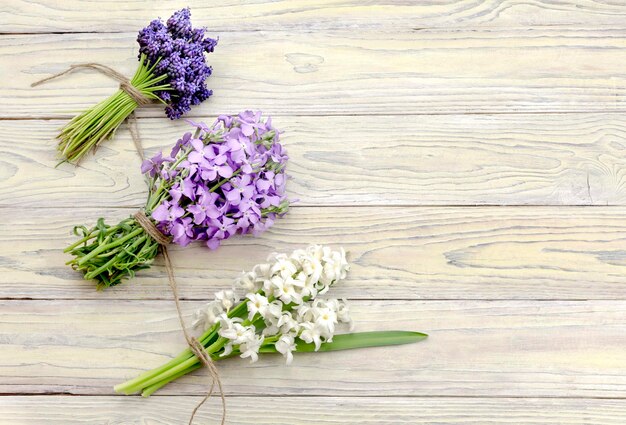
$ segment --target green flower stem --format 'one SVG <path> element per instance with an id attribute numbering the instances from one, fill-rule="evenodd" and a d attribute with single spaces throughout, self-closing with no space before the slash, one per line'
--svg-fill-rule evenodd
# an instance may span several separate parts
<path id="1" fill-rule="evenodd" d="M 182 369 L 195 366 L 200 367 L 201 365 L 196 356 L 187 348 L 175 358 L 163 365 L 155 369 L 143 373 L 133 379 L 114 387 L 114 390 L 119 393 L 131 394 L 138 392 L 147 387 L 146 383 L 149 382 L 157 383 L 163 380 L 165 376 L 170 376 L 169 371 L 173 368 Z M 220 324 L 216 324 L 209 329 L 199 338 L 199 342 L 207 349 L 212 358 L 217 351 L 223 347 L 225 340 L 218 345 L 216 339 Z M 228 318 L 247 316 L 247 306 L 246 302 L 242 302 L 228 312 Z M 181 367 L 180 365 L 186 362 L 187 366 Z M 168 382 L 177 378 L 172 378 L 167 381 Z M 217 355 L 213 360 L 217 360 Z"/>
<path id="2" fill-rule="evenodd" d="M 85 243 L 91 239 L 92 239 L 96 236 L 91 235 L 87 235 L 73 244 L 67 247 L 63 252 L 65 253 L 69 252 L 73 250 L 77 247 Z"/>
<path id="3" fill-rule="evenodd" d="M 167 180 L 163 179 L 159 186 L 155 191 L 151 190 L 146 205 L 146 214 L 150 213 L 163 201 L 163 197 L 169 193 L 164 189 L 171 189 L 166 187 Z M 192 149 L 190 148 L 185 152 L 172 164 L 172 168 L 175 168 L 187 158 Z M 152 188 L 155 186 L 156 178 L 155 176 L 150 183 L 148 187 Z"/>
<path id="4" fill-rule="evenodd" d="M 123 250 L 116 255 L 112 257 L 109 261 L 98 268 L 84 275 L 85 279 L 91 279 L 111 267 L 115 262 L 120 260 L 123 256 L 129 252 L 131 252 L 140 245 L 146 242 L 150 237 L 144 234 L 135 241 L 127 250 Z"/>
<path id="5" fill-rule="evenodd" d="M 234 177 L 241 173 L 242 169 L 241 168 L 234 171 L 231 177 L 227 178 L 221 180 L 209 190 L 209 193 L 215 192 L 216 190 L 224 184 L 228 182 Z"/>
<path id="6" fill-rule="evenodd" d="M 125 278 L 134 275 L 135 271 L 149 266 L 158 253 L 158 243 L 148 236 L 135 220 L 131 216 L 114 226 L 107 226 L 102 218 L 98 220 L 96 226 L 89 230 L 82 226 L 74 228 L 74 233 L 78 236 L 82 236 L 80 244 L 73 244 L 64 251 L 69 252 L 75 257 L 67 263 L 73 268 L 82 272 L 87 279 L 94 279 L 98 281 L 98 287 L 102 288 L 120 283 Z"/>
<path id="7" fill-rule="evenodd" d="M 201 364 L 197 364 L 190 367 L 169 378 L 163 380 L 144 389 L 141 394 L 144 397 L 148 397 L 161 388 L 171 382 L 183 376 L 196 370 L 201 368 L 202 366 Z"/>
<path id="8" fill-rule="evenodd" d="M 202 367 L 201 363 L 198 362 L 171 376 L 165 378 L 149 386 L 145 387 L 141 394 L 144 397 L 148 397 L 161 388 L 171 382 Z M 223 360 L 229 358 L 234 357 L 240 354 L 239 350 L 235 350 L 227 356 L 212 356 L 212 360 L 215 361 Z M 273 347 L 274 343 L 279 339 L 279 336 L 266 338 L 263 344 L 263 347 Z M 273 352 L 275 352 L 274 348 Z"/>
<path id="9" fill-rule="evenodd" d="M 121 238 L 107 244 L 102 244 L 92 251 L 78 260 L 78 266 L 83 264 L 90 259 L 103 252 L 110 249 L 121 245 L 125 242 L 140 234 L 145 232 L 144 228 L 139 227 L 139 228 L 125 236 Z"/>
<path id="10" fill-rule="evenodd" d="M 65 161 L 76 163 L 90 150 L 103 140 L 111 138 L 121 124 L 138 106 L 135 100 L 127 93 L 120 89 L 108 98 L 72 119 L 61 131 L 58 137 L 59 141 L 58 150 Z M 169 90 L 171 86 L 161 83 L 167 78 L 167 74 L 154 75 L 155 66 L 158 62 L 150 65 L 145 56 L 140 57 L 140 63 L 130 83 L 141 92 L 146 98 L 164 103 L 156 94 L 156 92 Z"/>
<path id="11" fill-rule="evenodd" d="M 173 367 L 177 366 L 183 362 L 186 361 L 194 355 L 189 348 L 187 348 L 175 358 L 155 369 L 144 372 L 135 378 L 124 383 L 118 385 L 114 388 L 116 392 L 122 392 L 127 394 L 131 394 L 137 392 L 142 388 L 145 387 L 145 382 L 150 380 Z M 210 340 L 211 335 L 215 335 L 217 332 L 217 325 L 205 332 L 199 340 L 202 345 L 206 346 L 208 340 Z"/>
<path id="12" fill-rule="evenodd" d="M 173 374 L 170 373 L 170 372 L 158 375 L 150 382 L 144 383 L 144 387 L 137 390 L 142 390 L 140 395 L 147 397 L 162 387 L 178 378 L 198 369 L 204 365 L 198 360 L 198 358 L 194 356 L 183 363 L 179 364 L 177 368 L 178 372 Z M 214 361 L 218 361 L 235 355 L 238 353 L 231 353 L 231 355 L 225 356 L 223 357 L 218 354 L 210 354 L 211 360 Z M 208 347 L 206 351 L 210 351 Z"/>
<path id="13" fill-rule="evenodd" d="M 114 391 L 129 394 L 134 393 L 158 383 L 167 380 L 163 385 L 175 379 L 173 376 L 177 376 L 179 372 L 201 366 L 200 360 L 188 349 L 174 359 L 160 367 L 144 373 L 133 379 L 124 383 L 114 387 Z M 219 355 L 228 340 L 221 337 L 214 341 L 219 329 L 219 324 L 216 324 L 208 330 L 199 338 L 199 342 L 203 345 L 213 360 L 218 360 L 224 358 Z M 246 317 L 248 313 L 247 305 L 247 301 L 242 301 L 228 313 L 228 317 Z M 259 325 L 263 320 L 258 314 L 253 321 L 247 319 L 242 322 L 243 327 L 252 324 Z M 272 295 L 267 301 L 271 302 L 275 299 Z M 266 342 L 272 343 L 273 339 L 268 337 Z M 283 308 L 289 309 L 288 305 Z"/>
<path id="14" fill-rule="evenodd" d="M 162 366 L 153 370 L 145 372 L 134 379 L 115 387 L 116 392 L 134 393 L 145 387 L 145 382 L 150 380 L 173 367 L 175 367 L 193 357 L 197 359 L 188 347 L 179 356 Z M 216 324 L 208 330 L 199 338 L 199 342 L 206 348 L 215 341 L 220 324 Z"/>
<path id="15" fill-rule="evenodd" d="M 165 379 L 172 377 L 194 365 L 200 364 L 200 360 L 194 354 L 193 356 L 175 366 L 170 368 L 166 371 L 142 383 L 144 387 L 148 387 Z M 229 339 L 221 337 L 209 347 L 205 347 L 212 360 L 216 359 L 215 353 L 221 349 Z"/>
<path id="16" fill-rule="evenodd" d="M 171 367 L 175 367 L 180 363 L 188 358 L 191 352 L 188 348 L 180 354 L 180 355 L 159 367 L 152 370 L 146 371 L 139 375 L 133 379 L 117 385 L 114 387 L 114 391 L 118 393 L 131 394 L 137 392 L 139 388 L 143 388 L 143 383 L 148 380 L 167 370 Z"/>

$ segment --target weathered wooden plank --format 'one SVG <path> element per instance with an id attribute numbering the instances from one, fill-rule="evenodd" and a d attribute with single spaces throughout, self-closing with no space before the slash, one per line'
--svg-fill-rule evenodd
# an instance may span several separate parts
<path id="1" fill-rule="evenodd" d="M 221 34 L 219 49 L 210 57 L 215 71 L 208 84 L 216 93 L 210 100 L 194 110 L 192 116 L 203 116 L 258 107 L 270 113 L 322 115 L 436 113 L 479 113 L 624 111 L 626 84 L 624 73 L 626 36 L 623 30 L 583 30 L 542 28 L 523 32 L 507 30 L 412 31 L 236 32 Z M 32 82 L 65 69 L 72 63 L 94 61 L 105 63 L 130 76 L 136 66 L 136 46 L 134 33 L 5 36 L 0 39 L 0 74 L 12 76 L 3 80 L 0 96 L 0 117 L 68 117 L 113 93 L 116 84 L 103 76 L 84 71 L 35 88 L 29 87 Z M 161 108 L 156 106 L 139 111 L 144 116 L 164 116 Z"/>
<path id="2" fill-rule="evenodd" d="M 215 30 L 226 31 L 241 27 L 258 30 L 285 29 L 374 28 L 412 28 L 419 29 L 439 27 L 495 26 L 516 27 L 555 25 L 580 25 L 586 27 L 622 26 L 626 13 L 626 6 L 618 2 L 612 3 L 580 0 L 564 2 L 512 0 L 502 1 L 429 1 L 409 2 L 396 0 L 386 1 L 327 0 L 253 1 L 242 2 L 189 0 L 185 4 L 191 7 L 194 21 Z M 72 0 L 60 2 L 52 0 L 17 0 L 3 4 L 3 21 L 2 32 L 9 33 L 136 31 L 157 16 L 167 17 L 180 5 L 169 2 L 156 2 L 147 7 L 145 2 L 138 0 L 125 1 L 105 0 L 95 3 Z"/>
<path id="3" fill-rule="evenodd" d="M 515 301 L 352 301 L 351 308 L 358 330 L 410 329 L 428 332 L 431 337 L 424 342 L 403 346 L 329 353 L 299 354 L 288 368 L 280 356 L 266 356 L 253 365 L 242 359 L 231 359 L 218 365 L 227 394 L 256 395 L 344 395 L 540 397 L 600 397 L 623 398 L 626 385 L 626 301 L 559 302 Z M 13 301 L 0 302 L 0 376 L 0 393 L 38 393 L 111 394 L 113 385 L 148 368 L 157 366 L 179 352 L 185 345 L 172 301 Z M 202 394 L 206 389 L 206 374 L 198 372 L 164 388 L 161 395 Z M 201 303 L 185 302 L 184 310 L 190 313 Z"/>
<path id="4" fill-rule="evenodd" d="M 626 299 L 625 250 L 626 208 L 385 208 L 328 207 L 324 208 L 295 208 L 260 238 L 239 237 L 229 240 L 218 251 L 211 251 L 201 245 L 170 249 L 184 298 L 207 299 L 217 290 L 229 287 L 233 279 L 274 251 L 287 252 L 310 243 L 342 245 L 349 251 L 353 267 L 348 280 L 334 290 L 343 297 L 365 299 Z M 0 275 L 4 276 L 0 288 L 0 298 L 26 298 L 169 299 L 170 295 L 160 257 L 150 270 L 141 271 L 130 283 L 102 292 L 95 292 L 94 286 L 64 264 L 70 257 L 61 250 L 76 239 L 70 232 L 74 224 L 93 224 L 100 215 L 112 222 L 127 217 L 133 211 L 118 209 L 40 209 L 35 207 L 22 209 L 0 208 Z"/>
<path id="5" fill-rule="evenodd" d="M 526 205 L 530 204 L 567 205 L 626 205 L 626 154 L 624 115 L 618 114 L 534 114 L 530 115 L 455 115 L 406 117 L 400 116 L 300 117 L 274 116 L 274 124 L 284 132 L 282 138 L 291 156 L 289 192 L 302 205 Z M 89 156 L 78 169 L 68 164 L 59 166 L 53 139 L 63 120 L 0 121 L 0 151 L 2 155 L 0 170 L 0 205 L 29 207 L 35 203 L 39 206 L 140 206 L 145 201 L 146 188 L 139 170 L 139 160 L 126 128 L 122 128 L 115 139 L 104 143 L 93 157 Z M 190 128 L 186 122 L 147 118 L 139 120 L 139 129 L 147 154 L 152 155 L 159 149 L 169 150 L 175 140 Z M 214 118 L 205 117 L 211 123 Z"/>
<path id="6" fill-rule="evenodd" d="M 626 400 L 586 399 L 425 398 L 407 397 L 317 397 L 313 399 L 304 397 L 230 397 L 227 401 L 227 423 L 259 425 L 296 425 L 313 423 L 330 425 L 335 424 L 390 425 L 395 424 L 431 425 L 437 423 L 463 425 L 485 424 L 490 425 L 509 423 L 519 425 L 555 425 L 559 424 L 578 425 L 622 425 L 626 420 Z M 171 424 L 184 422 L 200 398 L 196 397 L 156 396 L 149 398 L 100 396 L 80 397 L 34 396 L 0 396 L 0 425 L 28 424 L 33 425 L 64 425 L 101 423 L 114 424 Z M 214 398 L 201 409 L 196 417 L 199 424 L 202 420 L 213 423 L 220 420 L 221 407 Z"/>

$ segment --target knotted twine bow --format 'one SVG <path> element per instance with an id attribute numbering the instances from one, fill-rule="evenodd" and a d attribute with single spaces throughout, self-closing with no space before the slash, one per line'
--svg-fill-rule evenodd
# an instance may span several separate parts
<path id="1" fill-rule="evenodd" d="M 131 97 L 138 106 L 143 106 L 152 102 L 150 98 L 144 96 L 142 92 L 134 86 L 128 78 L 112 68 L 102 64 L 96 63 L 83 63 L 72 65 L 66 70 L 35 82 L 31 84 L 31 87 L 35 87 L 46 82 L 72 72 L 77 69 L 92 69 L 119 82 L 119 88 Z M 137 126 L 134 111 L 129 115 L 129 119 L 135 121 L 130 123 L 129 127 L 133 141 L 141 159 L 143 159 L 143 149 L 139 138 L 137 134 Z"/>
<path id="2" fill-rule="evenodd" d="M 193 423 L 194 416 L 202 405 L 210 398 L 214 390 L 215 385 L 217 384 L 222 402 L 222 416 L 221 425 L 225 424 L 226 408 L 225 399 L 219 374 L 216 367 L 205 348 L 197 339 L 189 334 L 186 328 L 183 317 L 178 293 L 178 289 L 167 247 L 171 240 L 158 230 L 154 223 L 145 215 L 143 211 L 138 211 L 134 216 L 135 220 L 146 232 L 151 237 L 158 243 L 164 258 L 169 284 L 172 290 L 179 320 L 185 338 L 192 352 L 202 363 L 207 369 L 212 380 L 211 387 L 203 399 L 194 409 L 189 421 L 189 425 Z"/>
<path id="3" fill-rule="evenodd" d="M 200 408 L 211 396 L 217 383 L 222 403 L 222 417 L 221 424 L 225 425 L 226 409 L 226 404 L 221 382 L 217 369 L 206 349 L 197 339 L 188 333 L 183 317 L 177 285 L 167 247 L 171 240 L 157 229 L 154 223 L 145 215 L 142 210 L 133 215 L 138 224 L 158 243 L 164 258 L 169 284 L 172 290 L 178 317 L 184 336 L 192 352 L 207 369 L 212 381 L 210 388 L 206 395 L 194 409 L 189 420 L 189 425 L 192 425 L 195 415 Z M 125 92 L 140 106 L 146 105 L 152 101 L 143 95 L 124 75 L 105 65 L 96 63 L 73 64 L 66 70 L 30 84 L 34 87 L 48 81 L 69 73 L 76 69 L 82 68 L 93 69 L 119 82 L 121 90 Z M 143 160 L 143 150 L 138 132 L 137 121 L 134 112 L 129 115 L 129 129 L 138 154 Z"/>

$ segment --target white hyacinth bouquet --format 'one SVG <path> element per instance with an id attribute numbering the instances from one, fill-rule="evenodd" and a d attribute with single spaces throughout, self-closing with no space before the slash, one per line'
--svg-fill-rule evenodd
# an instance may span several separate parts
<path id="1" fill-rule="evenodd" d="M 344 324 L 351 329 L 352 323 L 345 300 L 316 298 L 328 291 L 330 287 L 346 277 L 349 267 L 344 249 L 332 250 L 328 247 L 314 245 L 294 251 L 290 254 L 272 254 L 266 263 L 259 264 L 236 280 L 232 289 L 216 292 L 215 299 L 196 313 L 195 325 L 204 327 L 205 331 L 198 340 L 204 346 L 213 362 L 238 355 L 256 362 L 260 353 L 281 353 L 285 358 L 288 365 L 293 361 L 293 352 L 331 351 L 378 346 L 405 344 L 420 341 L 428 336 L 422 333 L 407 331 L 390 331 L 335 334 L 339 324 Z M 161 367 L 146 372 L 135 378 L 115 387 L 115 391 L 127 394 L 140 392 L 146 397 L 168 383 L 201 367 L 203 363 L 188 349 Z"/>

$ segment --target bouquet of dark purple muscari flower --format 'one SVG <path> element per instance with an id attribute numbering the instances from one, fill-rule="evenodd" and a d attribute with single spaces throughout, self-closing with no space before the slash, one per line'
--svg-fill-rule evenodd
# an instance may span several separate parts
<path id="1" fill-rule="evenodd" d="M 279 141 L 279 133 L 272 125 L 270 117 L 263 121 L 260 112 L 245 111 L 237 116 L 220 116 L 212 126 L 192 123 L 196 128 L 195 134 L 187 133 L 177 142 L 167 157 L 161 152 L 141 165 L 149 181 L 149 194 L 144 212 L 164 235 L 171 237 L 171 242 L 184 246 L 193 241 L 202 241 L 211 249 L 217 248 L 222 241 L 236 234 L 259 234 L 271 226 L 276 218 L 285 214 L 290 206 L 285 193 L 287 155 Z M 122 280 L 133 276 L 137 270 L 149 267 L 158 252 L 158 242 L 147 233 L 133 216 L 114 226 L 107 225 L 100 218 L 95 227 L 88 229 L 84 226 L 77 226 L 73 231 L 81 239 L 64 250 L 75 256 L 68 264 L 84 273 L 84 278 L 97 280 L 99 288 L 120 284 Z"/>
<path id="2" fill-rule="evenodd" d="M 170 119 L 177 119 L 190 110 L 191 106 L 198 105 L 212 95 L 212 91 L 207 88 L 205 81 L 211 74 L 212 69 L 207 63 L 204 53 L 212 53 L 218 41 L 205 35 L 206 28 L 192 28 L 190 17 L 190 10 L 186 8 L 176 12 L 164 23 L 159 19 L 153 21 L 139 32 L 137 40 L 139 44 L 139 67 L 130 82 L 132 86 L 129 91 L 123 86 L 112 96 L 72 119 L 60 132 L 58 149 L 62 157 L 68 162 L 76 162 L 92 148 L 105 139 L 112 137 L 119 125 L 139 106 L 138 96 L 146 102 L 157 101 L 166 105 L 165 112 Z"/>

